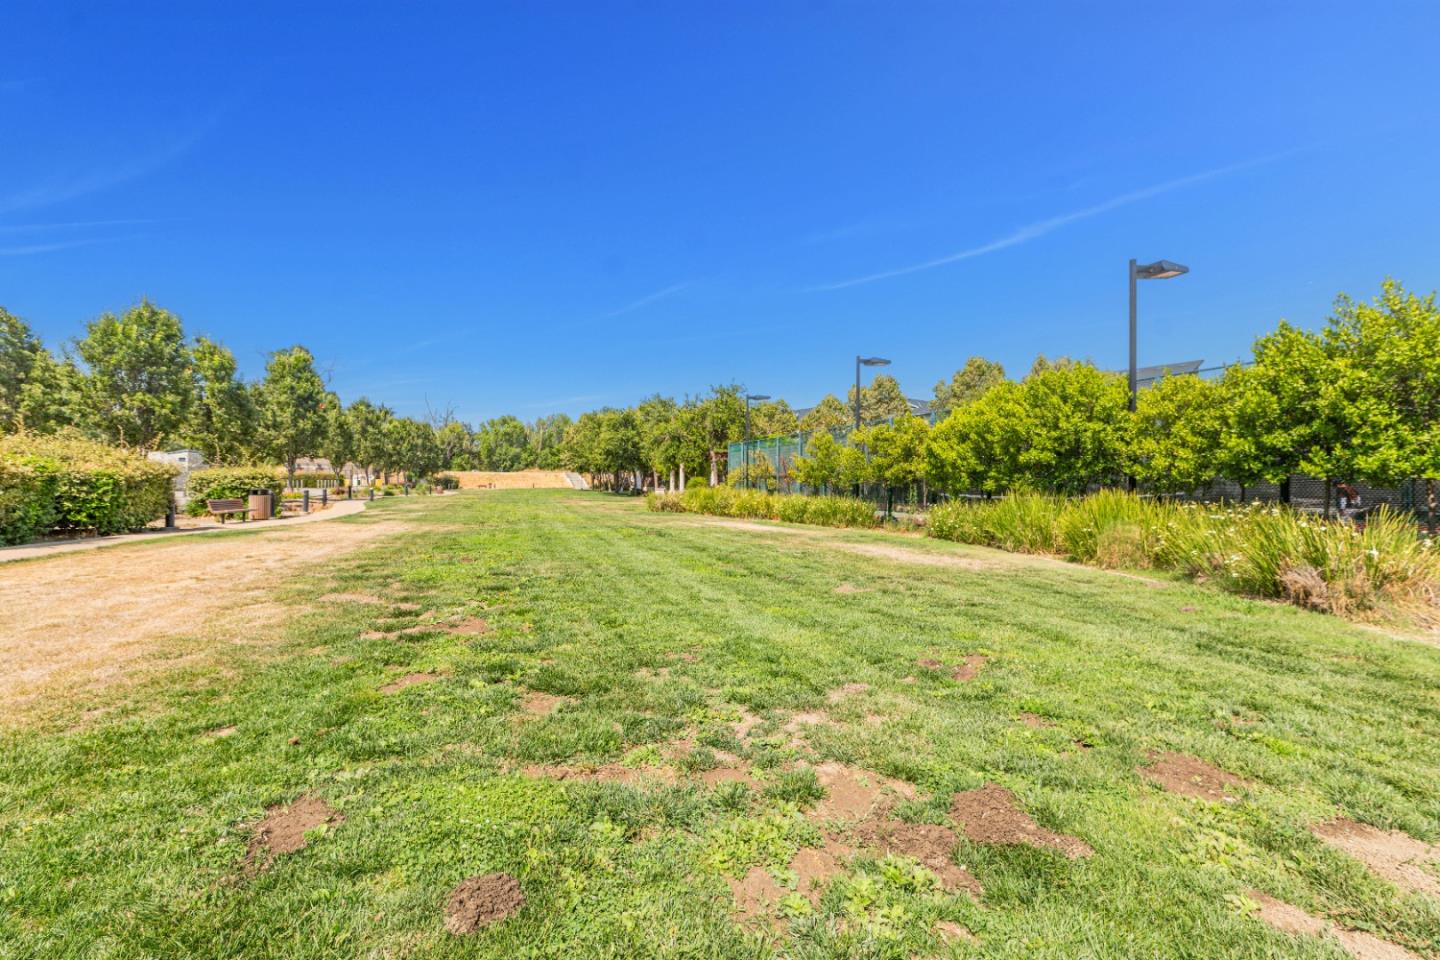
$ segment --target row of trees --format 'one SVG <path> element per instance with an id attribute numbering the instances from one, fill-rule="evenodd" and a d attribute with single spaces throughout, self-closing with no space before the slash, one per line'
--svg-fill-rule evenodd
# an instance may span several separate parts
<path id="1" fill-rule="evenodd" d="M 854 390 L 843 401 L 831 393 L 801 418 L 781 399 L 751 409 L 752 436 L 811 433 L 805 456 L 783 465 L 752 457 L 752 479 L 784 478 L 827 490 L 861 482 L 900 487 L 924 481 L 946 491 L 1028 488 L 1070 493 L 1132 477 L 1156 492 L 1191 491 L 1220 476 L 1244 485 L 1300 474 L 1384 484 L 1440 475 L 1440 315 L 1433 297 L 1417 297 L 1389 280 L 1373 304 L 1341 297 L 1323 329 L 1311 332 L 1284 323 L 1256 342 L 1253 364 L 1233 366 L 1219 382 L 1172 375 L 1141 392 L 1136 412 L 1129 412 L 1125 379 L 1083 362 L 1039 358 L 1024 379 L 1009 380 L 1000 365 L 976 356 L 933 390 L 938 426 L 916 417 L 894 377 L 879 375 L 860 394 L 863 419 L 893 421 L 866 427 L 843 441 L 853 422 Z M 270 354 L 262 380 L 244 383 L 229 350 L 203 336 L 188 341 L 177 316 L 144 301 L 119 316 L 103 314 L 60 356 L 48 351 L 22 321 L 0 309 L 0 430 L 54 431 L 65 427 L 141 451 L 182 444 L 199 448 L 212 463 L 281 462 L 291 469 L 307 455 L 420 477 L 441 469 L 564 468 L 589 474 L 606 487 L 682 484 L 687 476 L 723 481 L 728 446 L 744 437 L 744 390 L 732 383 L 680 401 L 655 395 L 634 406 L 523 421 L 506 415 L 471 427 L 448 414 L 412 420 L 362 397 L 347 406 L 328 388 L 309 351 L 299 345 Z"/>
<path id="2" fill-rule="evenodd" d="M 827 434 L 816 435 L 788 469 L 790 479 L 824 490 L 865 482 L 896 488 L 924 481 L 941 490 L 998 492 L 1019 487 L 1071 494 L 1131 478 L 1158 493 L 1192 492 L 1221 477 L 1245 486 L 1262 482 L 1281 483 L 1294 474 L 1386 485 L 1425 477 L 1429 513 L 1436 511 L 1434 480 L 1440 473 L 1440 313 L 1433 294 L 1422 299 L 1389 280 L 1373 304 L 1341 297 L 1323 329 L 1311 332 L 1283 323 L 1255 343 L 1253 363 L 1231 366 L 1220 380 L 1168 375 L 1139 393 L 1136 411 L 1129 411 L 1127 379 L 1081 362 L 1040 360 L 1023 381 L 989 378 L 933 427 L 915 416 L 853 432 L 846 447 Z M 773 465 L 752 463 L 752 476 L 773 474 Z"/>

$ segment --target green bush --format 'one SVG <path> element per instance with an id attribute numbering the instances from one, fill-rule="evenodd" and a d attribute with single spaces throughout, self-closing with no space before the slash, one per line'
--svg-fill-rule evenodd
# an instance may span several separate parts
<path id="1" fill-rule="evenodd" d="M 24 543 L 50 532 L 91 532 L 101 535 L 137 530 L 166 514 L 171 502 L 174 467 L 149 461 L 135 453 L 70 435 L 42 436 L 18 434 L 0 438 L 0 539 L 7 543 Z"/>
<path id="2" fill-rule="evenodd" d="M 687 479 L 684 490 L 688 491 L 693 489 L 708 488 L 709 484 L 708 479 L 703 476 L 693 476 Z"/>
<path id="3" fill-rule="evenodd" d="M 665 493 L 647 495 L 647 507 L 654 512 L 688 512 L 740 518 L 780 520 L 790 522 L 842 527 L 873 527 L 879 524 L 874 506 L 867 501 L 844 497 L 837 497 L 773 494 L 764 491 L 705 486 L 688 489 L 682 494 Z"/>
<path id="4" fill-rule="evenodd" d="M 252 489 L 266 489 L 271 492 L 273 505 L 278 505 L 282 500 L 285 487 L 285 474 L 280 468 L 268 466 L 239 466 L 210 468 L 194 471 L 187 477 L 186 490 L 188 498 L 187 513 L 193 516 L 203 516 L 207 511 L 206 500 L 247 498 Z"/>

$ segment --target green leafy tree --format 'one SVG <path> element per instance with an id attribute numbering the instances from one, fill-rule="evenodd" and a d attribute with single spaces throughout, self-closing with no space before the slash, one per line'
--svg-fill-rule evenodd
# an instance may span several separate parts
<path id="1" fill-rule="evenodd" d="M 1226 419 L 1226 394 L 1222 384 L 1188 375 L 1171 375 L 1162 378 L 1138 394 L 1132 471 L 1139 482 L 1158 492 L 1187 492 L 1202 487 L 1219 475 L 1222 460 Z"/>
<path id="2" fill-rule="evenodd" d="M 411 418 L 392 418 L 383 426 L 386 439 L 387 471 L 393 470 L 404 474 L 408 482 L 413 483 L 436 472 L 441 467 L 441 449 L 433 429 L 429 423 Z"/>
<path id="3" fill-rule="evenodd" d="M 387 448 L 386 424 L 393 418 L 393 413 L 386 406 L 374 404 L 366 398 L 360 397 L 345 410 L 353 461 L 365 469 L 367 476 L 373 478 L 383 470 L 389 459 Z"/>
<path id="4" fill-rule="evenodd" d="M 1074 494 L 1083 493 L 1089 485 L 1117 483 L 1124 475 L 1132 444 L 1132 419 L 1128 409 L 1128 384 L 1123 376 L 1102 372 L 1089 363 L 1075 363 L 1032 374 L 1022 385 L 1025 439 L 1019 455 L 1020 476 L 1027 485 L 1043 490 Z"/>
<path id="5" fill-rule="evenodd" d="M 87 334 L 75 346 L 88 371 L 82 387 L 84 416 L 100 435 L 122 446 L 134 447 L 143 452 L 154 450 L 179 433 L 185 423 L 195 393 L 189 353 L 179 317 L 144 300 L 118 317 L 108 312 L 87 325 Z"/>
<path id="6" fill-rule="evenodd" d="M 939 414 L 977 399 L 992 387 L 1006 379 L 1002 364 L 977 356 L 971 356 L 963 367 L 955 372 L 949 382 L 942 380 L 935 384 L 932 409 Z"/>
<path id="7" fill-rule="evenodd" d="M 524 469 L 532 465 L 532 452 L 526 427 L 517 417 L 507 415 L 487 421 L 479 426 L 474 435 L 476 458 L 480 470 L 509 472 Z"/>
<path id="8" fill-rule="evenodd" d="M 436 440 L 440 447 L 440 460 L 443 469 L 464 470 L 473 468 L 475 460 L 473 434 L 464 422 L 445 416 L 438 425 L 434 425 Z"/>
<path id="9" fill-rule="evenodd" d="M 24 385 L 30 382 L 41 354 L 48 352 L 24 321 L 0 307 L 0 432 L 15 432 L 24 427 L 21 396 Z"/>
<path id="10" fill-rule="evenodd" d="M 909 414 L 905 414 L 895 418 L 893 422 L 876 424 L 858 431 L 855 436 L 856 443 L 868 452 L 868 461 L 864 472 L 866 480 L 883 485 L 891 501 L 897 491 L 909 488 L 921 482 L 926 477 L 926 452 L 931 428 L 925 419 Z"/>
<path id="11" fill-rule="evenodd" d="M 1004 381 L 971 402 L 958 406 L 932 430 L 926 449 L 926 474 L 931 484 L 952 494 L 972 491 L 999 492 L 1017 485 L 1021 480 L 1020 456 L 1025 446 L 1025 386 L 1012 381 Z"/>
<path id="12" fill-rule="evenodd" d="M 186 442 L 203 452 L 208 462 L 219 465 L 237 464 L 246 461 L 256 441 L 256 413 L 252 394 L 237 376 L 237 366 L 233 354 L 225 347 L 202 336 L 197 338 L 190 350 L 194 380 L 194 398 L 185 428 Z"/>
<path id="13" fill-rule="evenodd" d="M 83 408 L 85 377 L 68 356 L 59 361 L 47 350 L 42 350 L 35 356 L 26 381 L 20 387 L 17 427 L 36 433 L 51 433 L 64 429 L 71 429 L 84 425 L 80 415 Z"/>
<path id="14" fill-rule="evenodd" d="M 1039 354 L 1033 363 L 1028 375 L 1032 377 L 1038 374 L 1050 371 L 1067 369 L 1077 364 L 1075 360 L 1069 357 L 1063 356 L 1050 360 L 1043 354 Z"/>
<path id="15" fill-rule="evenodd" d="M 880 374 L 875 377 L 872 382 L 861 390 L 861 412 L 862 422 L 866 423 L 910 413 L 911 409 L 909 401 L 904 395 L 897 379 L 889 374 Z M 853 425 L 854 387 L 851 387 L 848 396 L 851 409 L 851 421 Z"/>
<path id="16" fill-rule="evenodd" d="M 1371 303 L 1359 303 L 1342 294 L 1322 335 L 1330 354 L 1338 360 L 1341 385 L 1335 392 L 1347 406 L 1348 439 L 1358 476 L 1390 486 L 1412 478 L 1425 478 L 1427 516 L 1432 527 L 1437 511 L 1435 481 L 1440 475 L 1440 313 L 1434 292 L 1424 298 L 1405 291 L 1402 285 L 1387 277 L 1379 297 Z"/>
<path id="17" fill-rule="evenodd" d="M 767 401 L 752 407 L 751 416 L 751 437 L 766 437 L 789 436 L 799 432 L 800 428 L 799 421 L 787 402 L 782 400 Z"/>
<path id="18" fill-rule="evenodd" d="M 811 434 L 804 445 L 805 454 L 794 458 L 791 468 L 791 475 L 800 483 L 828 494 L 842 482 L 843 476 L 842 454 L 844 447 L 827 429 Z"/>
<path id="19" fill-rule="evenodd" d="M 550 470 L 559 469 L 563 466 L 562 447 L 566 431 L 573 422 L 568 415 L 562 413 L 539 418 L 527 426 L 528 441 L 532 451 L 532 461 L 537 468 Z"/>
<path id="20" fill-rule="evenodd" d="M 711 485 L 716 486 L 720 481 L 720 465 L 727 452 L 729 444 L 739 441 L 743 436 L 744 406 L 740 389 L 735 385 L 713 387 L 710 395 L 696 405 L 692 425 L 705 451 L 708 461 Z"/>
<path id="21" fill-rule="evenodd" d="M 824 430 L 847 430 L 853 427 L 853 410 L 840 401 L 834 394 L 827 394 L 817 406 L 808 411 L 800 423 L 800 428 L 807 432 L 816 432 Z"/>
<path id="22" fill-rule="evenodd" d="M 284 465 L 292 482 L 298 458 L 317 455 L 326 438 L 328 407 L 331 396 L 315 368 L 312 353 L 299 345 L 271 353 L 267 363 L 266 374 L 258 389 L 258 439 L 261 452 Z"/>
<path id="23" fill-rule="evenodd" d="M 669 473 L 680 462 L 682 438 L 680 434 L 682 422 L 679 416 L 679 407 L 674 400 L 657 394 L 642 402 L 635 410 L 638 424 L 643 459 L 654 480 L 657 490 L 660 485 L 660 475 Z"/>
<path id="24" fill-rule="evenodd" d="M 321 455 L 326 458 L 337 473 L 341 473 L 347 464 L 358 462 L 358 443 L 353 431 L 353 423 L 350 414 L 336 394 L 330 393 L 327 397 L 325 405 L 325 423 L 324 436 L 319 448 Z"/>

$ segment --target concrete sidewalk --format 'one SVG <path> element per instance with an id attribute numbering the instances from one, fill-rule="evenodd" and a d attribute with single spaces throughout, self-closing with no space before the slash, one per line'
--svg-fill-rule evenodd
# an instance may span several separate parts
<path id="1" fill-rule="evenodd" d="M 365 509 L 369 501 L 363 500 L 338 500 L 326 509 L 288 518 L 244 522 L 232 521 L 223 525 L 217 522 L 184 529 L 154 529 L 137 533 L 75 540 L 58 540 L 0 548 L 0 563 L 36 558 L 121 544 L 167 540 L 196 534 L 229 531 L 251 531 L 293 527 L 297 525 L 353 515 Z"/>

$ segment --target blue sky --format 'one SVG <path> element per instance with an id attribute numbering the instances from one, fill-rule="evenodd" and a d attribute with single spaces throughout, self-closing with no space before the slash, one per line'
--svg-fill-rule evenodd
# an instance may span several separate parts
<path id="1" fill-rule="evenodd" d="M 1440 286 L 1440 77 L 1432 66 L 1440 3 L 1214 3 L 1155 5 L 1083 3 L 574 3 L 37 4 L 8 1 L 1 12 L 0 301 L 54 344 L 79 333 L 89 318 L 148 296 L 232 348 L 250 376 L 259 373 L 266 349 L 306 343 L 347 402 L 364 393 L 410 415 L 451 405 L 464 418 L 570 412 L 737 381 L 803 406 L 848 384 L 855 352 L 885 354 L 909 394 L 921 396 L 974 352 L 1022 373 L 1038 351 L 1124 365 L 1127 258 L 1174 259 L 1192 266 L 1189 277 L 1141 286 L 1141 362 L 1234 360 L 1281 317 L 1315 326 L 1339 290 L 1369 298 L 1387 273 L 1424 292 Z"/>

